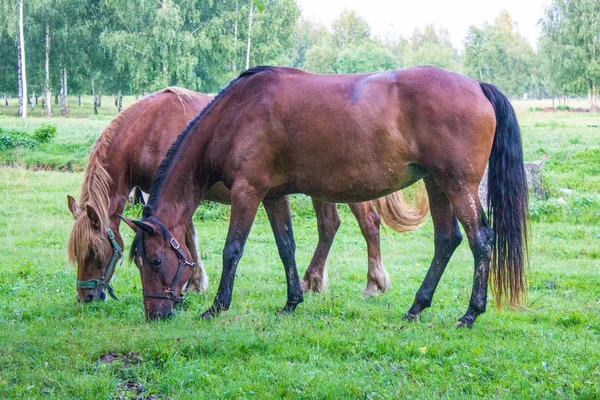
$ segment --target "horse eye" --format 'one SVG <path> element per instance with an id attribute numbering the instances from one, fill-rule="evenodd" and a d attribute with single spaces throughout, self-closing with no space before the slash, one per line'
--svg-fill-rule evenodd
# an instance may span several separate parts
<path id="1" fill-rule="evenodd" d="M 156 258 L 152 260 L 152 264 L 154 267 L 158 267 L 162 263 L 162 259 L 158 258 Z"/>

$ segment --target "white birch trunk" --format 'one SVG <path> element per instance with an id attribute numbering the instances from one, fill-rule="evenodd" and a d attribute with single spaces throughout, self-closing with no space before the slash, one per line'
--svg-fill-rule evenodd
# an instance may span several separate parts
<path id="1" fill-rule="evenodd" d="M 52 117 L 51 103 L 50 80 L 49 61 L 50 45 L 50 41 L 49 24 L 46 24 L 46 46 L 45 51 L 46 49 L 45 70 L 46 74 L 45 79 L 45 97 L 46 117 Z"/>
<path id="2" fill-rule="evenodd" d="M 250 60 L 251 40 L 251 30 L 252 26 L 253 10 L 253 0 L 250 0 L 250 6 L 251 4 L 249 16 L 248 37 L 247 45 L 246 64 L 246 69 L 248 69 L 250 64 Z"/>
<path id="3" fill-rule="evenodd" d="M 67 97 L 68 93 L 67 82 L 67 71 L 66 66 L 62 68 L 63 73 L 62 80 L 62 84 L 60 100 L 61 104 L 60 103 L 61 113 L 62 115 L 66 115 L 68 112 L 68 104 Z"/>
<path id="4" fill-rule="evenodd" d="M 27 114 L 27 92 L 26 73 L 25 50 L 23 20 L 23 0 L 19 0 L 18 3 L 19 8 L 18 25 L 18 73 L 19 111 L 19 116 L 26 118 Z"/>
<path id="5" fill-rule="evenodd" d="M 240 1 L 236 0 L 236 16 L 234 28 L 234 48 L 233 67 L 233 71 L 237 73 L 237 67 L 238 45 L 238 30 L 239 8 L 239 2 Z"/>

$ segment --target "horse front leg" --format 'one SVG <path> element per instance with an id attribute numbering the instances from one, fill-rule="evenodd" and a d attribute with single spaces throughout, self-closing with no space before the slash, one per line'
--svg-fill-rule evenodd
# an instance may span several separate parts
<path id="1" fill-rule="evenodd" d="M 230 223 L 227 237 L 223 252 L 223 266 L 221 278 L 216 296 L 214 302 L 208 310 L 201 314 L 201 318 L 211 318 L 217 315 L 222 311 L 228 310 L 230 306 L 236 271 L 238 263 L 243 253 L 244 247 L 259 205 L 268 190 L 258 190 L 245 183 L 232 187 L 231 206 L 231 212 Z"/>
<path id="2" fill-rule="evenodd" d="M 385 292 L 389 290 L 390 286 L 390 279 L 381 259 L 380 242 L 380 218 L 371 202 L 364 202 L 360 203 L 350 203 L 348 205 L 356 218 L 361 230 L 361 232 L 367 244 L 368 258 L 368 263 L 367 284 L 362 294 L 366 296 L 376 295 L 378 291 Z"/>
<path id="3" fill-rule="evenodd" d="M 294 240 L 288 196 L 266 200 L 262 201 L 266 211 L 275 237 L 278 250 L 285 269 L 288 295 L 286 305 L 280 312 L 289 313 L 294 311 L 297 305 L 303 301 L 303 293 L 299 278 L 295 260 L 295 250 L 296 246 Z"/>
<path id="4" fill-rule="evenodd" d="M 322 201 L 312 198 L 313 206 L 317 219 L 319 241 L 312 259 L 306 271 L 301 283 L 304 292 L 312 291 L 317 292 L 322 292 L 326 290 L 328 285 L 328 276 L 326 268 L 326 262 L 333 240 L 340 225 L 340 221 L 335 203 L 322 202 Z"/>

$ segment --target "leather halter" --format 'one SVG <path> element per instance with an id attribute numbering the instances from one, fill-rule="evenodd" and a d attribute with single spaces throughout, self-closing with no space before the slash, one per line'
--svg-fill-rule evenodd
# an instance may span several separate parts
<path id="1" fill-rule="evenodd" d="M 178 241 L 173 237 L 163 224 L 154 217 L 146 218 L 160 227 L 163 234 L 178 257 L 179 263 L 177 271 L 169 288 L 164 289 L 164 292 L 155 292 L 141 291 L 144 297 L 168 299 L 177 304 L 181 304 L 184 299 L 184 295 L 183 291 L 179 296 L 174 295 L 184 267 L 188 267 L 193 271 L 197 267 L 195 263 L 187 261 L 187 258 L 185 254 L 180 248 Z"/>
<path id="2" fill-rule="evenodd" d="M 109 227 L 107 231 L 108 238 L 113 248 L 113 254 L 101 279 L 94 279 L 82 281 L 77 279 L 76 284 L 76 289 L 94 289 L 100 287 L 105 287 L 112 298 L 118 300 L 111 285 L 109 283 L 111 275 L 115 268 L 118 260 L 120 257 L 122 265 L 123 259 L 124 259 L 122 249 L 116 241 L 114 233 Z"/>

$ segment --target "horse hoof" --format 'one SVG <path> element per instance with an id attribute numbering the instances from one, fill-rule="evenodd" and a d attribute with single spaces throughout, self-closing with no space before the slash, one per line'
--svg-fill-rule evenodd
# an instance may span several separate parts
<path id="1" fill-rule="evenodd" d="M 402 318 L 402 320 L 407 321 L 419 322 L 419 314 L 406 313 Z"/>
<path id="2" fill-rule="evenodd" d="M 310 291 L 309 282 L 304 279 L 302 279 L 301 282 L 301 288 L 303 293 L 306 293 Z"/>
<path id="3" fill-rule="evenodd" d="M 200 315 L 200 319 L 203 319 L 208 320 L 213 318 L 216 317 L 216 313 L 212 310 L 208 310 L 206 311 Z"/>
<path id="4" fill-rule="evenodd" d="M 459 328 L 472 328 L 473 326 L 473 322 L 469 322 L 468 320 L 464 320 L 460 319 L 455 324 L 456 327 Z"/>
<path id="5" fill-rule="evenodd" d="M 295 310 L 297 306 L 297 304 L 287 304 L 280 310 L 279 314 L 281 315 L 288 314 L 292 314 Z"/>
<path id="6" fill-rule="evenodd" d="M 374 296 L 378 295 L 378 291 L 380 290 L 376 284 L 372 283 L 368 283 L 366 287 L 363 291 L 362 293 L 362 297 L 374 297 Z"/>

